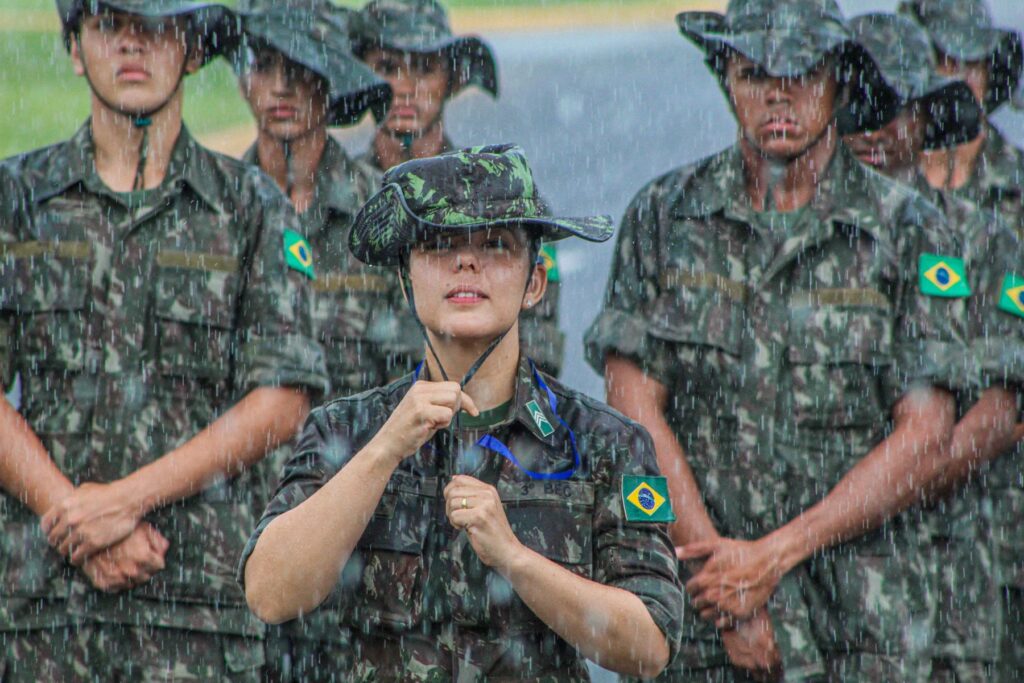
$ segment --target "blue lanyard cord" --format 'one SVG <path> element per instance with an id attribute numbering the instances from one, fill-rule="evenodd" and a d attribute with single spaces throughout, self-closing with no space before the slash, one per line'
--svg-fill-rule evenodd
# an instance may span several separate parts
<path id="1" fill-rule="evenodd" d="M 536 472 L 526 469 L 504 443 L 492 435 L 486 434 L 477 441 L 475 445 L 495 452 L 505 458 L 532 480 L 565 480 L 571 478 L 580 467 L 581 459 L 574 432 L 561 417 L 557 410 L 557 400 L 554 393 L 541 378 L 533 361 L 528 359 L 535 380 L 541 389 L 546 393 L 551 411 L 559 422 L 567 431 L 574 458 L 573 467 L 562 471 L 550 473 Z M 418 380 L 423 361 L 414 369 L 414 380 Z"/>

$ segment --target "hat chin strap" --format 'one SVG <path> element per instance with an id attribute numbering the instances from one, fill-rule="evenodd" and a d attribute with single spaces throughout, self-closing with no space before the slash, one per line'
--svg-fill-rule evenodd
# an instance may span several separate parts
<path id="1" fill-rule="evenodd" d="M 80 61 L 83 69 L 83 74 L 93 94 L 106 108 L 117 113 L 132 118 L 133 127 L 142 129 L 142 137 L 140 141 L 136 171 L 133 183 L 133 191 L 141 190 L 145 188 L 144 174 L 148 155 L 148 138 L 149 128 L 155 115 L 162 111 L 171 103 L 182 84 L 188 68 L 188 57 L 184 60 L 174 88 L 169 96 L 161 103 L 155 107 L 142 112 L 134 111 L 129 111 L 112 103 L 101 94 L 93 84 L 80 40 L 80 36 L 76 35 L 75 39 L 78 44 Z"/>

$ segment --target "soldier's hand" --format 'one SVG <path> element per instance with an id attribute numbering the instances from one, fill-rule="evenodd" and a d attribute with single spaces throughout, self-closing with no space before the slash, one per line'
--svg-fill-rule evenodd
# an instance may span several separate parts
<path id="1" fill-rule="evenodd" d="M 729 617 L 739 620 L 749 619 L 755 612 L 766 604 L 784 573 L 780 563 L 781 553 L 774 548 L 770 536 L 753 542 L 725 538 L 693 543 L 676 550 L 679 560 L 693 560 L 706 557 L 703 567 L 685 585 L 692 602 L 700 612 L 701 617 L 721 628 L 729 625 Z"/>
<path id="2" fill-rule="evenodd" d="M 467 475 L 456 475 L 444 489 L 446 515 L 454 527 L 465 531 L 474 550 L 483 564 L 499 571 L 504 571 L 519 553 L 522 546 L 511 528 L 497 490 L 492 486 Z"/>
<path id="3" fill-rule="evenodd" d="M 79 566 L 91 555 L 124 539 L 138 526 L 141 516 L 141 507 L 131 501 L 129 496 L 125 495 L 117 484 L 83 483 L 70 495 L 52 507 L 41 519 L 42 530 L 47 535 L 49 543 L 62 555 L 70 558 L 72 563 Z"/>
<path id="4" fill-rule="evenodd" d="M 475 417 L 479 413 L 471 397 L 466 394 L 457 382 L 435 382 L 420 380 L 414 384 L 389 417 L 371 443 L 383 449 L 395 458 L 396 463 L 413 454 L 439 430 L 447 427 L 458 412 L 464 410 Z"/>
<path id="5" fill-rule="evenodd" d="M 100 551 L 84 561 L 82 569 L 94 587 L 105 592 L 120 592 L 145 583 L 164 568 L 164 558 L 170 544 L 162 534 L 148 523 L 143 522 L 126 538 L 113 546 Z"/>
<path id="6" fill-rule="evenodd" d="M 780 680 L 783 672 L 772 625 L 764 610 L 755 613 L 751 619 L 739 622 L 732 629 L 721 631 L 723 645 L 732 665 L 742 670 L 754 680 L 765 683 Z"/>

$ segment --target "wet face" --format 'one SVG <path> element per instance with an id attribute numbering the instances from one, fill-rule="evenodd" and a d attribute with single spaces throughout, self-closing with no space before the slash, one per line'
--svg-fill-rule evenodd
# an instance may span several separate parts
<path id="1" fill-rule="evenodd" d="M 734 53 L 728 59 L 726 74 L 727 87 L 738 123 L 745 140 L 767 156 L 780 159 L 789 159 L 799 156 L 820 139 L 832 123 L 836 100 L 839 89 L 833 59 L 827 59 L 806 74 L 792 78 L 773 77 L 758 65 L 740 54 Z"/>
<path id="2" fill-rule="evenodd" d="M 311 131 L 326 125 L 329 102 L 328 86 L 325 80 L 312 71 L 288 59 L 278 51 L 264 47 L 251 50 L 241 68 L 240 85 L 243 96 L 249 104 L 261 133 L 283 141 L 293 140 L 301 137 Z"/>
<path id="3" fill-rule="evenodd" d="M 145 18 L 120 12 L 105 11 L 83 17 L 78 38 L 72 41 L 71 55 L 75 73 L 80 76 L 87 76 L 96 96 L 119 111 L 131 114 L 142 114 L 159 108 L 175 95 L 184 73 L 194 73 L 201 66 L 201 54 L 195 49 L 190 50 L 185 32 L 186 22 L 179 18 Z"/>
<path id="4" fill-rule="evenodd" d="M 524 231 L 501 228 L 475 231 L 471 233 L 439 237 L 420 244 L 410 252 L 409 271 L 417 312 L 424 325 L 435 337 L 488 342 L 511 327 L 525 306 L 524 299 L 535 304 L 540 301 L 546 287 L 546 273 L 542 265 L 529 263 L 529 245 Z"/>
<path id="5" fill-rule="evenodd" d="M 943 76 L 965 81 L 980 104 L 984 104 L 989 84 L 989 76 L 988 65 L 985 60 L 969 61 L 959 61 L 947 55 L 939 54 L 937 72 Z"/>
<path id="6" fill-rule="evenodd" d="M 388 49 L 371 49 L 364 56 L 366 63 L 379 76 L 388 82 L 392 89 L 393 99 L 383 127 L 394 135 L 409 134 L 415 136 L 422 135 L 440 120 L 446 100 L 452 93 L 448 60 L 444 55 L 436 53 L 411 53 Z"/>
<path id="7" fill-rule="evenodd" d="M 917 104 L 903 109 L 896 118 L 879 130 L 854 134 L 845 137 L 844 141 L 859 160 L 890 176 L 907 173 L 915 169 L 920 153 L 924 150 L 925 124 L 924 118 Z"/>

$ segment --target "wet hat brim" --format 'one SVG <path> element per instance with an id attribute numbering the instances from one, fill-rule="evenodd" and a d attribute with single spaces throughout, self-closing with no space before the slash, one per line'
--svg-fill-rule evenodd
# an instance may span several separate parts
<path id="1" fill-rule="evenodd" d="M 489 45 L 480 38 L 473 36 L 457 36 L 431 42 L 390 40 L 385 37 L 375 44 L 380 47 L 409 53 L 430 54 L 441 53 L 446 55 L 450 62 L 453 79 L 463 86 L 476 85 L 496 99 L 499 94 L 499 84 L 496 61 Z M 357 49 L 361 55 L 373 45 L 373 43 L 364 43 Z"/>
<path id="2" fill-rule="evenodd" d="M 442 224 L 422 219 L 410 209 L 399 185 L 392 183 L 385 186 L 366 203 L 357 216 L 350 234 L 350 250 L 357 259 L 370 265 L 398 266 L 410 247 L 434 235 L 473 232 L 481 229 L 503 227 L 519 227 L 535 232 L 540 239 L 549 242 L 577 236 L 591 242 L 604 242 L 612 236 L 615 227 L 610 216 L 601 216 L 577 218 L 571 217 L 530 216 L 483 220 L 467 217 L 466 223 Z"/>
<path id="3" fill-rule="evenodd" d="M 961 62 L 986 61 L 990 64 L 990 80 L 985 102 L 985 111 L 990 113 L 1010 99 L 1020 83 L 1022 68 L 1024 68 L 1024 52 L 1021 35 L 1014 31 L 997 28 L 979 29 L 980 36 L 975 41 L 964 41 L 961 34 L 943 26 L 930 26 L 928 30 L 935 48 L 941 53 Z"/>
<path id="4" fill-rule="evenodd" d="M 229 37 L 232 32 L 233 14 L 220 3 L 202 2 L 153 2 L 142 4 L 118 2 L 118 0 L 99 0 L 98 5 L 116 11 L 148 18 L 172 17 L 198 15 L 200 20 L 195 23 L 202 33 L 204 53 L 202 62 L 204 65 L 225 51 Z"/>
<path id="5" fill-rule="evenodd" d="M 329 126 L 345 126 L 358 122 L 367 110 L 371 111 L 377 120 L 383 120 L 392 95 L 390 86 L 359 60 L 343 51 L 293 31 L 286 34 L 274 29 L 269 18 L 254 13 L 243 18 L 243 32 L 258 45 L 265 45 L 281 53 L 288 59 L 317 74 L 327 82 L 329 87 Z"/>
<path id="6" fill-rule="evenodd" d="M 974 139 L 980 133 L 983 121 L 982 110 L 969 86 L 962 81 L 935 76 L 924 94 L 914 97 L 910 94 L 900 94 L 901 99 L 908 105 L 917 102 L 927 114 L 924 145 L 928 150 L 943 149 L 962 144 Z"/>

